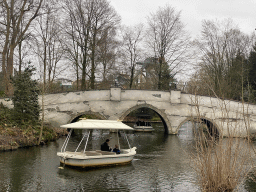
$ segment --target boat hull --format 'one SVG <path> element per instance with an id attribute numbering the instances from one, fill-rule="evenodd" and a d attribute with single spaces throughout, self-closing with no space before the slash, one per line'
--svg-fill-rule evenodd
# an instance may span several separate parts
<path id="1" fill-rule="evenodd" d="M 154 131 L 153 127 L 149 126 L 134 126 L 134 131 L 143 132 L 150 132 Z"/>
<path id="2" fill-rule="evenodd" d="M 135 149 L 123 154 L 118 154 L 112 153 L 109 155 L 98 155 L 102 153 L 98 152 L 94 152 L 96 153 L 92 155 L 91 154 L 87 155 L 82 153 L 60 152 L 56 154 L 60 157 L 60 162 L 66 165 L 70 166 L 79 167 L 84 167 L 82 168 L 89 167 L 94 167 L 107 166 L 120 164 L 124 164 L 128 163 L 132 161 L 135 154 L 136 154 Z"/>

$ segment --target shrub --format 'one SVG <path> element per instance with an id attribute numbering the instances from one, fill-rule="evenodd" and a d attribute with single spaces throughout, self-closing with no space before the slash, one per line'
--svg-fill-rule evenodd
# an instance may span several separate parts
<path id="1" fill-rule="evenodd" d="M 36 80 L 32 80 L 31 77 L 35 68 L 27 67 L 22 74 L 16 76 L 12 79 L 12 83 L 13 83 L 15 89 L 13 98 L 12 99 L 14 106 L 13 115 L 14 119 L 18 124 L 22 124 L 26 122 L 32 123 L 36 123 L 38 121 L 39 117 L 40 107 L 39 109 L 38 99 L 39 91 Z"/>

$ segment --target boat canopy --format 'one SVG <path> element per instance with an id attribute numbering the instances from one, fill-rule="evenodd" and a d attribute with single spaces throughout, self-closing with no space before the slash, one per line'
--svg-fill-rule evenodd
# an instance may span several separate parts
<path id="1" fill-rule="evenodd" d="M 80 129 L 103 129 L 120 130 L 133 130 L 133 128 L 125 124 L 120 121 L 110 120 L 104 120 L 86 119 L 82 119 L 82 120 L 72 123 L 59 126 L 62 128 Z"/>

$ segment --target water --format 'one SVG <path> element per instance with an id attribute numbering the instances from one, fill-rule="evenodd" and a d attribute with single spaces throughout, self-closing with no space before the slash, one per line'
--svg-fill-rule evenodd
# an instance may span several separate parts
<path id="1" fill-rule="evenodd" d="M 197 182 L 195 172 L 192 167 L 192 158 L 189 153 L 193 150 L 193 137 L 191 127 L 186 124 L 181 128 L 179 135 L 164 135 L 164 127 L 155 124 L 156 132 L 150 133 L 135 133 L 129 132 L 127 135 L 131 145 L 137 147 L 137 153 L 131 164 L 126 165 L 86 170 L 77 169 L 66 167 L 63 169 L 59 169 L 60 163 L 56 154 L 61 148 L 65 138 L 61 138 L 56 142 L 52 142 L 45 146 L 33 147 L 25 149 L 19 149 L 16 151 L 0 153 L 0 191 L 41 191 L 45 192 L 54 191 L 91 191 L 95 192 L 100 191 L 192 191 L 200 191 Z M 100 144 L 107 138 L 111 138 L 110 146 L 114 146 L 116 142 L 116 133 L 110 133 L 106 131 L 93 131 L 92 138 L 88 143 L 88 148 L 93 150 L 99 148 Z M 254 182 L 247 180 L 239 191 L 252 191 L 256 190 Z M 68 150 L 74 150 L 78 144 L 80 135 L 77 135 L 70 143 Z M 125 142 L 120 142 L 121 146 L 127 147 Z"/>

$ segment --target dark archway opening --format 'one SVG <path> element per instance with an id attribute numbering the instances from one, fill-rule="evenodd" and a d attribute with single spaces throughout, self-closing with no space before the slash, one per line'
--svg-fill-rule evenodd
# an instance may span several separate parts
<path id="1" fill-rule="evenodd" d="M 133 127 L 138 121 L 142 122 L 146 122 L 147 125 L 148 121 L 153 127 L 153 131 L 155 131 L 160 132 L 164 130 L 164 134 L 168 134 L 168 128 L 166 123 L 164 119 L 159 113 L 152 109 L 144 106 L 136 109 L 135 109 L 128 114 L 123 120 L 123 122 Z"/>
<path id="2" fill-rule="evenodd" d="M 182 138 L 183 139 L 190 140 L 194 140 L 195 136 L 197 138 L 201 138 L 201 136 L 211 139 L 218 139 L 219 137 L 219 132 L 216 126 L 216 125 L 209 120 L 204 118 L 191 118 L 193 119 L 189 119 L 181 125 L 178 132 L 178 136 Z"/>
<path id="3" fill-rule="evenodd" d="M 78 116 L 73 119 L 72 119 L 70 123 L 76 122 L 80 120 L 79 119 L 83 118 L 90 119 L 98 119 L 102 120 L 106 118 L 104 118 L 100 115 L 95 113 L 85 113 L 78 115 Z"/>
<path id="4" fill-rule="evenodd" d="M 211 137 L 218 138 L 219 138 L 219 132 L 216 126 L 210 121 L 206 119 L 201 119 L 202 122 L 207 126 L 208 130 L 207 130 Z"/>

